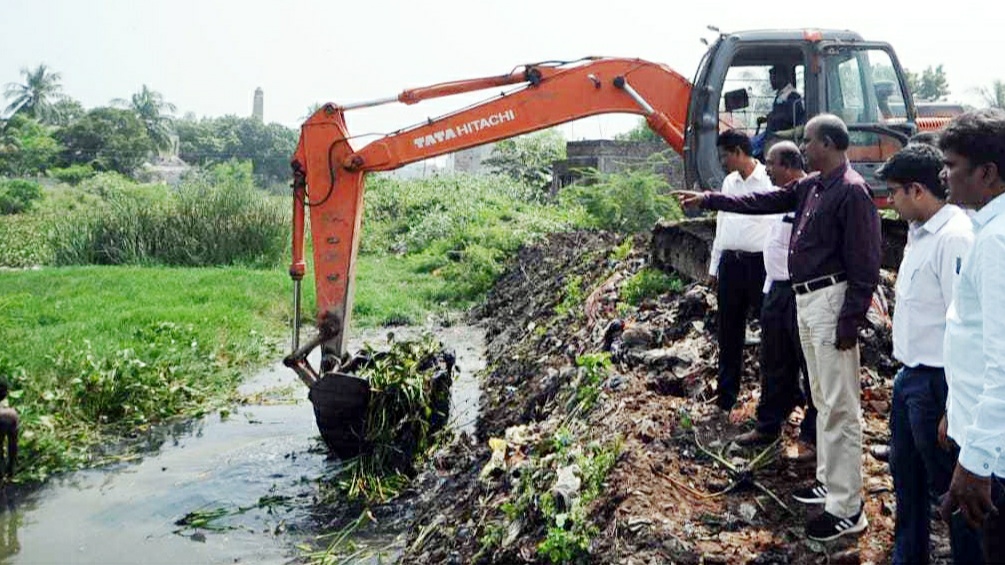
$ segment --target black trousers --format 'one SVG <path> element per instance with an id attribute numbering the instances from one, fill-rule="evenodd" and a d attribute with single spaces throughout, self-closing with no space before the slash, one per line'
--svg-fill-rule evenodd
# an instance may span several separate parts
<path id="1" fill-rule="evenodd" d="M 756 253 L 726 250 L 722 253 L 718 270 L 718 335 L 719 347 L 718 390 L 717 405 L 724 410 L 730 410 L 735 403 L 739 392 L 743 365 L 742 357 L 746 336 L 746 323 L 749 316 L 759 315 L 761 309 L 762 289 L 765 276 L 762 253 Z"/>
<path id="2" fill-rule="evenodd" d="M 795 296 L 790 281 L 774 281 L 768 293 L 764 297 L 761 312 L 761 338 L 759 359 L 761 372 L 761 397 L 757 409 L 757 430 L 765 434 L 777 435 L 794 408 L 805 404 L 807 409 L 800 431 L 800 439 L 811 444 L 816 444 L 816 411 L 811 398 L 805 361 L 801 346 L 797 322 Z"/>

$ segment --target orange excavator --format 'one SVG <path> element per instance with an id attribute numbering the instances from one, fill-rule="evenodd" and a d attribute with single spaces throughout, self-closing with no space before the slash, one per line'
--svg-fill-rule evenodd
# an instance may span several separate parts
<path id="1" fill-rule="evenodd" d="M 830 30 L 767 30 L 719 34 L 701 60 L 693 82 L 663 65 L 638 59 L 592 57 L 576 61 L 528 64 L 498 76 L 449 82 L 405 91 L 394 97 L 352 104 L 325 104 L 304 123 L 293 161 L 293 261 L 289 271 L 294 283 L 293 352 L 283 360 L 311 388 L 326 374 L 337 370 L 343 361 L 353 300 L 354 268 L 359 243 L 365 181 L 368 173 L 392 170 L 414 162 L 604 113 L 630 113 L 644 116 L 646 123 L 684 159 L 686 185 L 717 190 L 724 176 L 715 147 L 716 136 L 724 124 L 754 132 L 777 95 L 768 85 L 768 73 L 773 66 L 786 68 L 804 102 L 807 118 L 828 111 L 845 119 L 852 136 L 849 158 L 882 198 L 885 186 L 875 178 L 874 170 L 920 130 L 938 129 L 946 120 L 918 117 L 903 71 L 892 48 L 886 43 L 865 41 L 855 32 Z M 512 88 L 483 102 L 379 138 L 358 150 L 351 146 L 344 112 L 389 103 L 415 104 L 424 100 L 500 87 Z M 306 271 L 304 254 L 305 214 L 309 210 L 317 302 L 318 335 L 300 345 L 300 285 Z M 321 374 L 307 361 L 308 353 L 322 346 Z M 799 141 L 802 124 L 793 124 L 793 129 L 778 134 Z M 883 109 L 893 105 L 901 110 L 895 115 Z"/>

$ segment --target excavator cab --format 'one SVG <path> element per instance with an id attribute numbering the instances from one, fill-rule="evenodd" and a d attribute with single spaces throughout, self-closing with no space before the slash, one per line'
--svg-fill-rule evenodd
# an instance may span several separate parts
<path id="1" fill-rule="evenodd" d="M 918 129 L 916 109 L 907 86 L 905 75 L 891 46 L 885 43 L 865 41 L 855 32 L 826 30 L 767 30 L 723 34 L 709 47 L 697 70 L 689 103 L 684 150 L 685 176 L 688 186 L 718 190 L 725 175 L 719 162 L 715 145 L 721 127 L 734 127 L 768 144 L 773 139 L 788 139 L 798 143 L 802 140 L 804 121 L 819 113 L 831 113 L 843 118 L 852 136 L 848 155 L 852 165 L 873 187 L 877 198 L 885 198 L 886 184 L 876 178 L 875 171 L 884 161 L 901 148 Z M 781 68 L 787 75 L 785 94 L 793 90 L 798 94 L 802 112 L 787 130 L 769 131 L 767 140 L 761 125 L 767 122 L 780 85 L 770 77 Z"/>

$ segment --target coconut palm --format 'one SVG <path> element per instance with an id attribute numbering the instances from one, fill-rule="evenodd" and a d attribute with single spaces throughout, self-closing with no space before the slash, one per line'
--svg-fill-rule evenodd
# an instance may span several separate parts
<path id="1" fill-rule="evenodd" d="M 176 105 L 165 101 L 161 93 L 151 90 L 144 84 L 139 92 L 133 94 L 130 100 L 116 99 L 112 101 L 113 104 L 132 110 L 143 123 L 149 136 L 157 148 L 162 150 L 171 147 L 172 118 L 164 112 L 176 112 Z"/>
<path id="2" fill-rule="evenodd" d="M 5 97 L 11 101 L 5 110 L 12 115 L 20 113 L 28 117 L 34 118 L 43 123 L 54 123 L 58 114 L 54 103 L 63 98 L 60 73 L 51 71 L 45 64 L 41 64 L 33 70 L 24 67 L 21 71 L 24 80 L 24 84 L 8 83 L 5 88 Z"/>

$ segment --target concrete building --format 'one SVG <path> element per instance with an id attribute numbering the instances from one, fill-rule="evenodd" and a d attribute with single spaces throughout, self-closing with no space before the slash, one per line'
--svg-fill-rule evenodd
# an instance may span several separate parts
<path id="1" fill-rule="evenodd" d="M 475 174 L 488 173 L 488 168 L 484 165 L 484 161 L 490 157 L 495 146 L 493 143 L 483 145 L 470 148 L 453 153 L 448 156 L 447 168 L 455 172 Z"/>
<path id="2" fill-rule="evenodd" d="M 644 169 L 654 171 L 665 176 L 671 187 L 683 188 L 684 178 L 682 158 L 662 141 L 636 141 L 589 140 L 568 142 L 566 148 L 567 156 L 566 160 L 554 162 L 553 166 L 552 193 L 583 178 L 583 169 L 594 169 L 601 173 L 610 173 L 623 171 Z"/>

